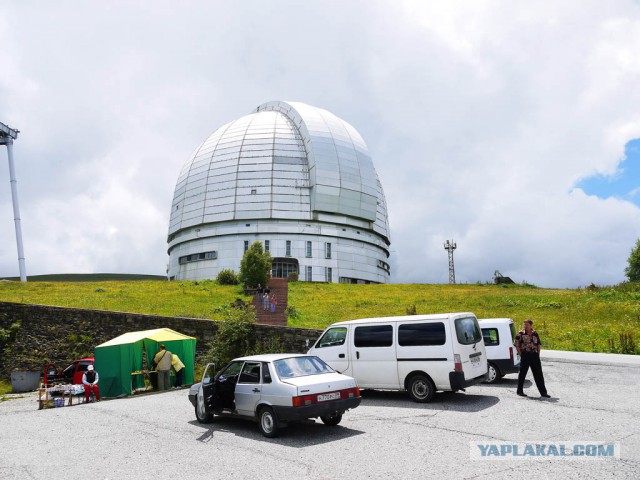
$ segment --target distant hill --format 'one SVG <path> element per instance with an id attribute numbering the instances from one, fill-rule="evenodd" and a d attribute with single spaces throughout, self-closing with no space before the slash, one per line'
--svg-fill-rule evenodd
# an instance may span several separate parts
<path id="1" fill-rule="evenodd" d="M 156 275 L 134 274 L 95 273 L 97 274 L 59 274 L 37 275 L 28 276 L 26 281 L 41 282 L 86 282 L 109 281 L 149 280 L 159 280 L 166 281 L 168 277 Z M 2 277 L 0 280 L 20 281 L 20 277 Z"/>

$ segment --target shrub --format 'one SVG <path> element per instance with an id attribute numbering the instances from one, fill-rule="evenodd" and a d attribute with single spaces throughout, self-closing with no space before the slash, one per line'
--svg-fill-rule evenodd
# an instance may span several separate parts
<path id="1" fill-rule="evenodd" d="M 288 282 L 297 282 L 299 279 L 299 274 L 296 272 L 292 272 L 288 274 L 287 278 Z"/>
<path id="2" fill-rule="evenodd" d="M 203 363 L 212 362 L 216 364 L 216 368 L 220 368 L 233 359 L 242 356 L 264 353 L 276 353 L 284 351 L 282 340 L 274 335 L 259 339 L 254 339 L 254 330 L 253 325 L 256 319 L 255 310 L 239 299 L 230 306 L 225 306 L 220 309 L 223 319 L 219 324 L 217 332 L 209 350 L 202 358 Z"/>
<path id="3" fill-rule="evenodd" d="M 415 304 L 412 304 L 412 305 L 406 308 L 406 314 L 409 315 L 417 315 L 417 309 Z"/>
<path id="4" fill-rule="evenodd" d="M 288 319 L 290 319 L 294 320 L 298 318 L 298 313 L 295 307 L 296 306 L 291 305 L 286 307 L 285 312 L 286 315 Z"/>
<path id="5" fill-rule="evenodd" d="M 235 285 L 239 284 L 239 279 L 237 274 L 232 270 L 228 269 L 224 269 L 218 273 L 216 279 L 219 285 Z"/>

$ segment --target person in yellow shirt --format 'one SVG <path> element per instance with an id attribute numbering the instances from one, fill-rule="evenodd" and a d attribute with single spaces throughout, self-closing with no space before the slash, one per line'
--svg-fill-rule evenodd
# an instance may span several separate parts
<path id="1" fill-rule="evenodd" d="M 176 354 L 172 354 L 172 361 L 171 365 L 175 373 L 175 383 L 174 387 L 177 388 L 182 386 L 183 381 L 183 377 L 185 365 Z"/>

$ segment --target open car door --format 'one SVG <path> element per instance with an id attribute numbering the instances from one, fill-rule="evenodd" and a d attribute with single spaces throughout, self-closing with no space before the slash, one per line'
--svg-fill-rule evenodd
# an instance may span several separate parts
<path id="1" fill-rule="evenodd" d="M 214 378 L 215 370 L 215 363 L 209 363 L 205 368 L 199 390 L 198 391 L 196 397 L 195 411 L 197 420 L 202 423 L 207 423 L 212 420 L 215 407 L 215 382 Z"/>

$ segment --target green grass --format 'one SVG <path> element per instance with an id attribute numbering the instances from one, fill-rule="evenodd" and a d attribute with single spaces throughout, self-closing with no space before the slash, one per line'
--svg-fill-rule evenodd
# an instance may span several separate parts
<path id="1" fill-rule="evenodd" d="M 621 353 L 620 334 L 634 334 L 640 329 L 640 284 L 629 283 L 616 286 L 572 290 L 546 289 L 523 285 L 429 285 L 421 284 L 355 285 L 294 282 L 289 287 L 289 306 L 295 308 L 296 316 L 288 321 L 289 326 L 321 329 L 336 321 L 370 317 L 404 315 L 414 306 L 417 314 L 468 311 L 475 313 L 478 318 L 512 317 L 519 326 L 525 318 L 532 318 L 542 338 L 544 347 L 550 349 Z M 218 309 L 240 297 L 245 298 L 240 287 L 218 285 L 215 281 L 183 282 L 142 281 L 69 282 L 0 282 L 0 301 L 39 304 L 173 316 L 219 319 Z M 623 353 L 640 353 L 639 348 L 627 345 Z"/>

